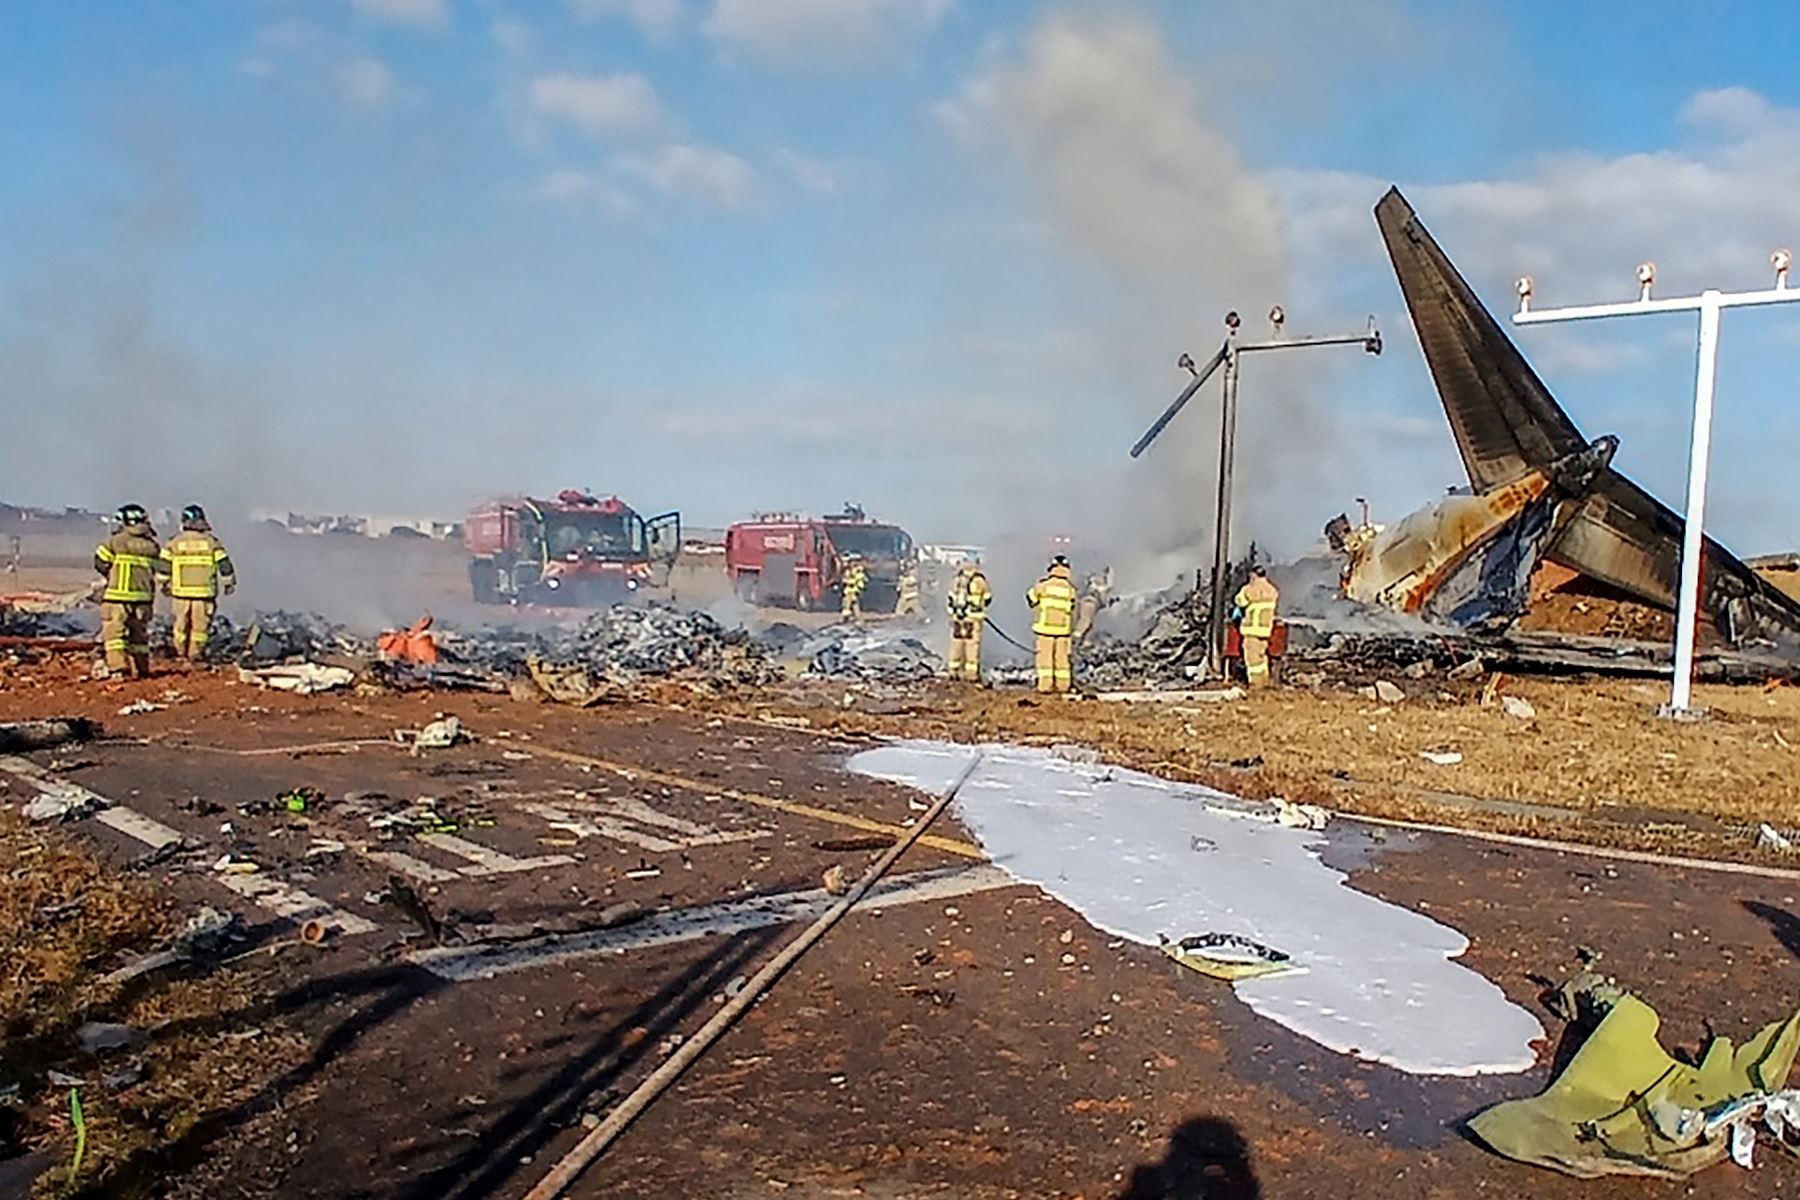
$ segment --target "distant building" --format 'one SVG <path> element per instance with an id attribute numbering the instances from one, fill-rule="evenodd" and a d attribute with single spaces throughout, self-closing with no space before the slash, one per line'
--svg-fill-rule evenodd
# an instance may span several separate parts
<path id="1" fill-rule="evenodd" d="M 394 536 L 419 536 L 442 540 L 454 538 L 460 534 L 460 522 L 444 521 L 428 517 L 397 515 L 338 514 L 332 515 L 306 514 L 289 511 L 258 508 L 250 511 L 252 521 L 276 525 L 292 533 L 315 536 L 331 534 L 373 537 Z"/>
<path id="2" fill-rule="evenodd" d="M 935 563 L 958 568 L 966 563 L 980 563 L 985 549 L 980 545 L 927 544 L 918 546 L 918 557 L 922 562 Z"/>

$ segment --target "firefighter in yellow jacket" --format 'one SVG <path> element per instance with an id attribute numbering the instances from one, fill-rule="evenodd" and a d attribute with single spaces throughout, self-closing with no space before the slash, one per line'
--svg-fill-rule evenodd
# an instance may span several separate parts
<path id="1" fill-rule="evenodd" d="M 951 639 L 948 663 L 949 678 L 977 682 L 981 681 L 981 645 L 986 613 L 992 594 L 987 580 L 978 563 L 969 562 L 960 566 L 949 593 L 948 608 L 951 621 Z"/>
<path id="2" fill-rule="evenodd" d="M 166 580 L 165 587 L 174 602 L 173 639 L 176 656 L 191 661 L 199 660 L 204 652 L 222 583 L 225 595 L 236 589 L 235 569 L 226 550 L 212 531 L 203 509 L 198 504 L 186 506 L 181 515 L 182 531 L 161 549 L 162 574 Z"/>
<path id="3" fill-rule="evenodd" d="M 1045 575 L 1027 592 L 1027 599 L 1034 613 L 1033 631 L 1036 636 L 1036 662 L 1037 692 L 1065 694 L 1072 690 L 1072 668 L 1071 651 L 1078 595 L 1067 558 L 1059 554 L 1054 558 Z"/>
<path id="4" fill-rule="evenodd" d="M 1267 577 L 1264 567 L 1252 566 L 1250 579 L 1236 594 L 1234 605 L 1240 610 L 1239 631 L 1247 682 L 1252 689 L 1270 684 L 1269 644 L 1274 632 L 1279 591 Z"/>
<path id="5" fill-rule="evenodd" d="M 895 613 L 897 617 L 919 616 L 923 614 L 918 564 L 910 563 L 903 568 L 898 580 Z"/>
<path id="6" fill-rule="evenodd" d="M 101 600 L 101 637 L 106 666 L 110 672 L 140 678 L 149 676 L 150 630 L 160 549 L 146 510 L 139 504 L 124 504 L 114 516 L 118 529 L 95 549 L 94 570 L 105 579 Z"/>
<path id="7" fill-rule="evenodd" d="M 851 555 L 843 575 L 841 617 L 844 622 L 858 621 L 862 618 L 861 597 L 867 585 L 868 577 L 866 568 L 858 555 Z"/>

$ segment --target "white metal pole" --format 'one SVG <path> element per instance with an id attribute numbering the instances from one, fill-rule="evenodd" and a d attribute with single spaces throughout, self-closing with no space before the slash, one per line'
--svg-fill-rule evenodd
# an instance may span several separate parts
<path id="1" fill-rule="evenodd" d="M 1704 516 L 1716 374 L 1720 313 L 1723 308 L 1760 306 L 1800 301 L 1800 289 L 1790 289 L 1786 283 L 1793 256 L 1784 248 L 1770 257 L 1777 274 L 1774 289 L 1727 294 L 1712 288 L 1695 297 L 1651 299 L 1648 280 L 1640 277 L 1645 289 L 1639 301 L 1538 310 L 1530 309 L 1531 281 L 1527 278 L 1519 280 L 1520 309 L 1512 318 L 1514 325 L 1527 325 L 1694 310 L 1700 313 L 1694 419 L 1691 433 L 1689 482 L 1683 536 L 1671 695 L 1665 714 L 1676 718 L 1696 715 L 1692 705 L 1692 685 L 1704 551 Z"/>
<path id="2" fill-rule="evenodd" d="M 1692 684 L 1697 628 L 1697 617 L 1704 551 L 1704 518 L 1715 385 L 1721 292 L 1710 289 L 1702 293 L 1699 306 L 1698 359 L 1683 544 L 1673 676 L 1669 708 L 1672 716 L 1680 717 L 1692 712 Z"/>

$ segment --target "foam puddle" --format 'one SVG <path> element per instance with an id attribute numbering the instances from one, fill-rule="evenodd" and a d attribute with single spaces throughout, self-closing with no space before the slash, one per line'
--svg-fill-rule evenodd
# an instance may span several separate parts
<path id="1" fill-rule="evenodd" d="M 1545 1035 L 1538 1021 L 1477 972 L 1452 961 L 1469 947 L 1463 934 L 1430 918 L 1346 886 L 1345 875 L 1320 861 L 1324 835 L 1256 819 L 1258 807 L 1221 792 L 1120 768 L 1074 762 L 1045 750 L 988 744 L 978 768 L 959 793 L 955 811 L 997 864 L 1021 881 L 1040 886 L 1107 933 L 1148 945 L 1200 932 L 1238 933 L 1291 955 L 1301 973 L 1237 981 L 1234 990 L 1253 1011 L 1338 1052 L 1425 1076 L 1522 1072 L 1536 1062 L 1530 1042 Z M 973 747 L 916 740 L 862 752 L 846 763 L 855 772 L 937 793 L 948 787 L 969 760 Z"/>

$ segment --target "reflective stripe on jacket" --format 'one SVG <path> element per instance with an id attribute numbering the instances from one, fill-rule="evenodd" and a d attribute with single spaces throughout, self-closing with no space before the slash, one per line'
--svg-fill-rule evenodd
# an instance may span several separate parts
<path id="1" fill-rule="evenodd" d="M 1072 636 L 1078 591 L 1070 580 L 1066 569 L 1053 569 L 1051 573 L 1034 585 L 1027 594 L 1027 598 L 1035 613 L 1033 632 L 1045 636 Z"/>
<path id="2" fill-rule="evenodd" d="M 965 576 L 959 575 L 953 583 L 949 604 L 951 615 L 976 620 L 982 619 L 991 599 L 992 592 L 984 575 L 978 572 Z"/>
<path id="3" fill-rule="evenodd" d="M 160 548 L 146 527 L 138 526 L 118 531 L 95 550 L 95 570 L 106 577 L 106 586 L 102 596 L 105 601 L 131 603 L 146 603 L 154 600 L 154 584 Z"/>
<path id="4" fill-rule="evenodd" d="M 1266 579 L 1253 579 L 1237 592 L 1234 602 L 1244 612 L 1239 624 L 1240 634 L 1245 637 L 1270 638 L 1274 633 L 1275 616 L 1279 593 L 1275 586 Z"/>
<path id="5" fill-rule="evenodd" d="M 219 591 L 219 576 L 230 573 L 229 555 L 212 534 L 203 531 L 189 530 L 176 535 L 160 552 L 170 578 L 169 593 L 178 599 L 215 599 Z"/>

